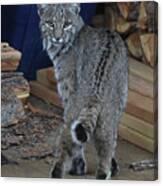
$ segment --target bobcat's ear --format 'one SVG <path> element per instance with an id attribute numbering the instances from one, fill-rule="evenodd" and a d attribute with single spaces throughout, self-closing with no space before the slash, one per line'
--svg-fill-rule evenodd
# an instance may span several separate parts
<path id="1" fill-rule="evenodd" d="M 37 8 L 39 16 L 41 16 L 44 12 L 44 11 L 47 6 L 47 4 L 37 4 Z"/>
<path id="2" fill-rule="evenodd" d="M 70 3 L 69 6 L 69 10 L 76 15 L 78 15 L 80 12 L 80 3 Z"/>

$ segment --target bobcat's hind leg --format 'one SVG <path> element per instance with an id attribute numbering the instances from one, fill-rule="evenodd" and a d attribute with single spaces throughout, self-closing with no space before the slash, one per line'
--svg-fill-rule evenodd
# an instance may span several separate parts
<path id="1" fill-rule="evenodd" d="M 98 161 L 98 166 L 96 174 L 96 179 L 110 179 L 113 174 L 112 173 L 114 167 L 115 169 L 116 165 L 113 163 L 115 163 L 113 159 L 115 149 L 113 141 L 113 131 L 108 129 L 103 126 L 98 126 L 96 129 L 94 136 L 96 151 L 97 149 Z"/>

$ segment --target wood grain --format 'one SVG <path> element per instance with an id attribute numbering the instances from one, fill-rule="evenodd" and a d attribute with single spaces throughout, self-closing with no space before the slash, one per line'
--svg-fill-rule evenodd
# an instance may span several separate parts
<path id="1" fill-rule="evenodd" d="M 154 138 L 155 137 L 154 134 L 154 126 L 153 126 L 146 122 L 133 116 L 126 113 L 124 113 L 122 118 L 121 121 L 122 125 L 127 127 L 134 131 L 135 131 L 145 136 L 150 138 Z"/>
<path id="2" fill-rule="evenodd" d="M 61 99 L 60 99 L 58 94 L 55 91 L 51 90 L 37 82 L 38 81 L 30 81 L 30 84 L 31 94 L 35 95 L 35 96 L 40 98 L 42 99 L 46 102 L 48 102 L 54 104 L 55 106 L 62 107 Z"/>
<path id="3" fill-rule="evenodd" d="M 124 139 L 142 148 L 151 152 L 154 152 L 156 147 L 155 148 L 155 144 L 154 140 L 153 140 L 149 138 L 144 136 L 137 132 L 132 130 L 127 127 L 122 125 L 121 123 L 119 126 L 119 135 Z"/>

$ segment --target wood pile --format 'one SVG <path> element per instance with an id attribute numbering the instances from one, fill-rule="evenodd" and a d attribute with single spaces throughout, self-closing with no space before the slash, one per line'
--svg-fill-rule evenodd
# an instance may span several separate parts
<path id="1" fill-rule="evenodd" d="M 8 43 L 1 43 L 1 71 L 15 71 L 17 68 L 19 64 L 21 57 L 21 53 L 10 46 L 9 45 Z"/>
<path id="2" fill-rule="evenodd" d="M 144 1 L 142 2 L 117 2 L 101 4 L 97 5 L 99 9 L 104 9 L 104 11 L 99 14 L 94 16 L 92 20 L 92 25 L 95 27 L 105 27 L 120 34 L 124 40 L 128 49 L 129 55 L 138 60 L 154 68 L 157 64 L 157 35 L 158 5 L 155 1 Z"/>

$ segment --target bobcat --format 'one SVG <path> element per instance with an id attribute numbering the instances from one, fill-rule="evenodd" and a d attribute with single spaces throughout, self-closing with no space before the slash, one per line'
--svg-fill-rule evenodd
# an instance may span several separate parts
<path id="1" fill-rule="evenodd" d="M 67 127 L 63 133 L 63 149 L 61 157 L 58 161 L 52 168 L 51 177 L 62 178 L 67 170 L 70 174 L 81 175 L 86 173 L 86 163 L 84 155 L 84 148 L 86 143 L 91 139 L 93 139 L 98 157 L 98 166 L 96 172 L 96 179 L 108 179 L 116 173 L 117 169 L 117 165 L 115 159 L 115 151 L 117 139 L 117 129 L 119 121 L 124 110 L 127 98 L 128 88 L 128 67 L 127 52 L 123 41 L 120 36 L 116 33 L 103 28 L 98 29 L 85 25 L 79 14 L 80 12 L 80 4 L 73 3 L 69 4 L 44 4 L 38 5 L 38 11 L 40 18 L 40 26 L 42 34 L 43 44 L 44 49 L 46 49 L 50 58 L 54 64 L 55 74 L 58 84 L 58 91 L 63 103 L 64 109 L 64 120 Z"/>

